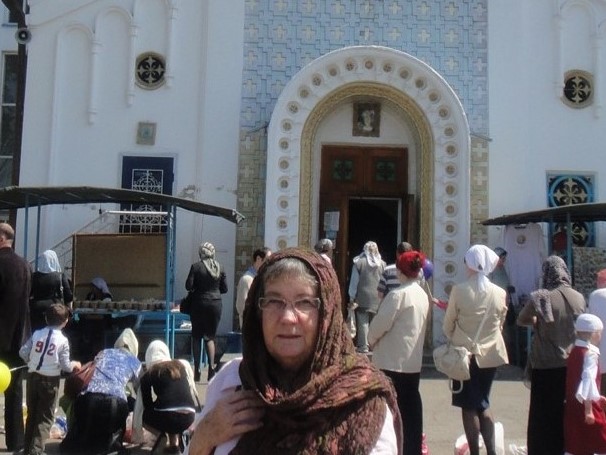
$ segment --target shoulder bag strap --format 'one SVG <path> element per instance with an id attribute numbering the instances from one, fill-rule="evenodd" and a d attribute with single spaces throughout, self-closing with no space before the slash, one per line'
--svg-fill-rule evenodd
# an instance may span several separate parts
<path id="1" fill-rule="evenodd" d="M 487 319 L 489 314 L 489 310 L 491 310 L 493 305 L 491 300 L 486 308 L 484 315 L 482 319 L 475 335 L 473 339 L 471 339 L 462 329 L 461 332 L 464 333 L 471 342 L 473 348 L 476 344 L 478 339 L 484 325 Z"/>
<path id="2" fill-rule="evenodd" d="M 474 347 L 476 344 L 482 329 L 487 319 L 489 314 L 489 310 L 492 310 L 492 300 L 491 300 L 486 308 L 485 313 L 482 320 L 472 341 Z"/>

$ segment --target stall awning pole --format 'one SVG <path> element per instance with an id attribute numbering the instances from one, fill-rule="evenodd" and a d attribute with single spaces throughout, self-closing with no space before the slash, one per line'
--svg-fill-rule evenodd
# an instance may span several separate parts
<path id="1" fill-rule="evenodd" d="M 25 220 L 24 239 L 23 256 L 27 261 L 28 245 L 29 222 L 29 197 L 30 196 L 26 195 L 25 200 Z"/>
<path id="2" fill-rule="evenodd" d="M 176 205 L 169 205 L 167 212 L 166 253 L 165 282 L 165 339 L 171 353 L 171 357 L 174 357 L 174 319 L 171 314 L 173 299 L 174 265 L 175 257 L 175 243 Z"/>

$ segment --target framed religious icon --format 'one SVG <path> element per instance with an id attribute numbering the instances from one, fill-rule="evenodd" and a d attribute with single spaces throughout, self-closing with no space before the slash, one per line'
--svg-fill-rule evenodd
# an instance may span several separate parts
<path id="1" fill-rule="evenodd" d="M 375 103 L 361 102 L 353 104 L 353 121 L 352 136 L 380 137 L 381 103 Z"/>
<path id="2" fill-rule="evenodd" d="M 155 145 L 156 123 L 144 122 L 139 122 L 138 124 L 136 142 L 137 144 L 146 145 Z"/>

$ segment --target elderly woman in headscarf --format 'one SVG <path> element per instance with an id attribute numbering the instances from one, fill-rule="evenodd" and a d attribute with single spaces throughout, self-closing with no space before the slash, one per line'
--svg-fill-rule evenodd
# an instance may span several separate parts
<path id="1" fill-rule="evenodd" d="M 137 358 L 138 352 L 138 341 L 133 331 L 127 328 L 120 334 L 113 347 L 100 351 L 95 358 L 95 370 L 88 384 L 77 398 L 74 405 L 73 414 L 66 437 L 61 444 L 62 453 L 82 454 L 82 448 L 86 447 L 91 453 L 103 453 L 111 451 L 121 451 L 123 438 L 126 427 L 126 419 L 130 410 L 127 395 L 127 384 L 132 382 L 137 389 L 141 363 Z"/>
<path id="2" fill-rule="evenodd" d="M 62 272 L 58 257 L 55 251 L 46 249 L 38 259 L 37 266 L 37 271 L 32 274 L 32 281 L 30 305 L 30 315 L 32 332 L 46 327 L 45 316 L 45 312 L 54 303 L 62 303 L 70 305 L 73 299 L 73 296 L 69 282 L 67 278 Z"/>
<path id="3" fill-rule="evenodd" d="M 532 292 L 528 301 L 518 316 L 517 325 L 533 327 L 533 335 L 528 360 L 531 371 L 530 376 L 531 388 L 527 435 L 528 455 L 545 454 L 559 454 L 564 452 L 563 428 L 566 370 L 566 361 L 575 339 L 574 322 L 577 316 L 584 312 L 586 307 L 584 296 L 572 288 L 569 271 L 563 259 L 558 256 L 552 255 L 545 260 L 542 266 L 542 289 Z"/>
<path id="4" fill-rule="evenodd" d="M 382 259 L 377 244 L 373 241 L 367 241 L 363 248 L 363 252 L 354 258 L 348 291 L 350 301 L 348 305 L 355 307 L 356 323 L 356 345 L 358 352 L 365 353 L 369 353 L 368 332 L 370 323 L 379 306 L 380 301 L 377 289 L 386 264 Z"/>
<path id="5" fill-rule="evenodd" d="M 140 437 L 142 426 L 158 436 L 161 432 L 166 434 L 166 444 L 164 451 L 170 453 L 180 453 L 180 435 L 193 423 L 196 409 L 197 394 L 193 380 L 193 373 L 189 362 L 183 360 L 171 359 L 169 348 L 162 340 L 154 340 L 148 346 L 145 356 L 145 366 L 146 370 L 140 378 L 140 386 L 133 418 L 133 428 L 135 437 Z"/>
<path id="6" fill-rule="evenodd" d="M 200 367 L 201 359 L 201 342 L 203 338 L 208 358 L 208 380 L 212 379 L 216 371 L 215 358 L 215 336 L 220 321 L 222 308 L 221 294 L 227 293 L 226 275 L 221 265 L 215 258 L 215 247 L 209 241 L 199 245 L 199 253 L 200 261 L 195 263 L 191 267 L 185 284 L 186 290 L 192 293 L 191 300 L 191 311 L 190 315 L 192 326 L 192 350 L 194 361 L 194 377 L 196 382 L 200 381 L 201 375 Z"/>
<path id="7" fill-rule="evenodd" d="M 489 397 L 491 388 L 498 366 L 508 363 L 508 357 L 502 331 L 507 312 L 506 291 L 491 282 L 487 276 L 492 272 L 499 259 L 496 253 L 484 245 L 472 245 L 466 253 L 464 259 L 469 279 L 452 287 L 443 324 L 444 333 L 453 345 L 466 347 L 471 352 L 470 365 L 470 379 L 462 382 L 453 381 L 452 405 L 461 408 L 464 430 L 469 445 L 470 455 L 479 455 L 479 435 L 482 435 L 488 455 L 495 455 L 494 419 L 490 407 Z"/>
<path id="8" fill-rule="evenodd" d="M 299 248 L 289 248 L 272 255 L 261 267 L 248 295 L 244 312 L 243 357 L 227 363 L 209 385 L 202 414 L 194 425 L 194 430 L 189 449 L 189 455 L 258 454 L 402 454 L 401 421 L 392 384 L 385 375 L 371 365 L 367 358 L 356 353 L 342 318 L 339 283 L 333 268 L 317 253 Z"/>

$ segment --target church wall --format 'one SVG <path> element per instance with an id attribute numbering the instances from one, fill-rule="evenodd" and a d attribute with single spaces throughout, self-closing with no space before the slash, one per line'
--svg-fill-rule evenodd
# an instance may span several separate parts
<path id="1" fill-rule="evenodd" d="M 330 51 L 356 45 L 380 45 L 407 52 L 430 65 L 453 87 L 467 114 L 471 130 L 484 137 L 488 130 L 487 69 L 487 1 L 467 1 L 446 3 L 439 1 L 411 2 L 376 2 L 331 0 L 323 3 L 261 0 L 247 3 L 245 30 L 245 45 L 241 123 L 240 169 L 246 167 L 250 172 L 240 174 L 239 189 L 256 188 L 261 196 L 265 193 L 265 174 L 263 169 L 258 175 L 251 171 L 264 168 L 257 165 L 266 152 L 265 137 L 258 139 L 259 129 L 268 124 L 277 98 L 290 79 L 309 63 Z M 265 224 L 258 205 L 240 195 L 237 208 L 249 217 L 247 231 L 240 231 L 237 240 L 237 269 L 241 272 L 245 270 L 252 250 L 261 244 L 264 234 L 258 230 Z M 485 208 L 485 190 L 479 194 Z M 481 227 L 477 235 L 486 235 Z M 255 147 L 256 154 L 250 154 L 251 147 Z"/>
<path id="2" fill-rule="evenodd" d="M 606 5 L 599 1 L 585 0 L 576 1 L 530 2 L 516 0 L 508 3 L 491 2 L 489 11 L 490 99 L 490 217 L 538 209 L 547 207 L 547 186 L 546 177 L 548 173 L 589 175 L 593 180 L 595 193 L 594 202 L 606 201 L 606 171 L 603 160 L 603 152 L 606 134 L 603 106 L 606 101 L 606 49 L 603 45 L 604 30 L 598 28 L 606 19 Z M 593 104 L 585 108 L 570 107 L 562 101 L 564 72 L 572 69 L 581 69 L 591 73 L 595 76 Z M 490 228 L 490 242 L 496 245 L 500 240 L 501 228 Z M 605 247 L 603 223 L 598 223 L 597 246 Z M 515 33 L 511 32 L 515 23 Z"/>
<path id="3" fill-rule="evenodd" d="M 242 68 L 244 3 L 218 0 L 186 2 L 167 0 L 118 0 L 106 2 L 72 1 L 40 2 L 30 1 L 29 23 L 33 38 L 28 47 L 30 68 L 26 100 L 21 185 L 81 185 L 121 187 L 122 156 L 166 157 L 174 159 L 173 194 L 224 207 L 236 207 L 240 96 Z M 184 284 L 190 264 L 198 259 L 196 246 L 203 241 L 211 241 L 217 247 L 217 255 L 229 277 L 233 277 L 235 226 L 223 219 L 192 214 L 179 210 L 177 216 L 177 253 L 175 296 L 180 299 L 185 293 Z M 89 204 L 85 206 L 48 207 L 42 210 L 41 249 L 49 248 L 95 218 L 99 209 L 112 210 L 118 208 L 110 204 Z M 135 57 L 146 51 L 158 52 L 167 59 L 166 83 L 153 91 L 134 84 Z M 138 122 L 150 122 L 156 124 L 155 141 L 147 146 L 137 143 Z M 226 305 L 221 330 L 231 330 L 231 305 Z M 232 301 L 233 285 L 224 300 Z M 36 238 L 31 227 L 30 239 Z"/>

